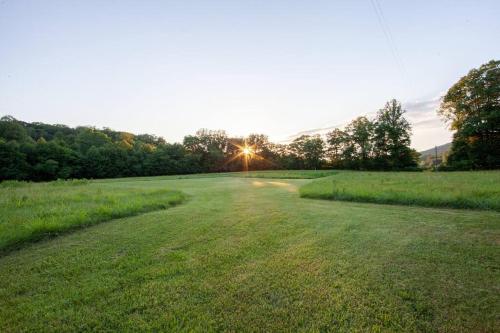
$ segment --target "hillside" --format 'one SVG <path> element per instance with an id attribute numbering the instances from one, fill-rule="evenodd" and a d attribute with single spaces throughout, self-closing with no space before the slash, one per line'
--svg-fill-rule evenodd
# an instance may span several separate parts
<path id="1" fill-rule="evenodd" d="M 427 150 L 423 151 L 420 152 L 420 159 L 423 161 L 425 161 L 429 156 L 433 157 L 435 154 L 435 147 L 434 147 Z M 451 148 L 451 142 L 438 146 L 437 147 L 437 152 L 438 156 L 442 156 L 443 153 L 447 153 Z"/>

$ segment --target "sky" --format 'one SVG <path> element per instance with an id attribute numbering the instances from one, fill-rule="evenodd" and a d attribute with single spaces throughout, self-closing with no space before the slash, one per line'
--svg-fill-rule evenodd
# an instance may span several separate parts
<path id="1" fill-rule="evenodd" d="M 399 1 L 395 0 L 261 1 L 111 1 L 0 0 L 0 116 L 9 114 L 20 120 L 73 126 L 88 125 L 132 132 L 155 134 L 177 143 L 200 128 L 223 129 L 231 136 L 242 136 L 252 133 L 265 133 L 275 142 L 286 142 L 301 133 L 322 133 L 361 115 L 372 115 L 393 97 L 402 102 L 413 125 L 412 146 L 420 150 L 451 141 L 451 133 L 435 113 L 440 98 L 450 86 L 471 69 L 500 56 L 500 1 L 470 0 Z"/>

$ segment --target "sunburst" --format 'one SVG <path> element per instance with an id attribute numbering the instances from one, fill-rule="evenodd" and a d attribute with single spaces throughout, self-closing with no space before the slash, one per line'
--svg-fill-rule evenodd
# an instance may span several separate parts
<path id="1" fill-rule="evenodd" d="M 239 147 L 241 151 L 241 155 L 242 153 L 243 155 L 251 157 L 254 153 L 254 151 L 251 147 L 247 146 L 243 146 L 245 147 Z"/>
<path id="2" fill-rule="evenodd" d="M 249 161 L 257 156 L 255 153 L 255 147 L 250 146 L 245 142 L 243 146 L 239 145 L 234 145 L 238 148 L 238 152 L 237 157 L 241 157 L 243 162 L 243 171 L 247 172 L 248 170 Z"/>
<path id="3" fill-rule="evenodd" d="M 225 163 L 229 163 L 239 158 L 241 158 L 243 163 L 243 171 L 248 171 L 248 167 L 250 160 L 255 159 L 260 159 L 260 156 L 257 155 L 256 152 L 255 146 L 249 145 L 246 142 L 242 145 L 232 143 L 238 150 L 237 154 L 234 156 L 228 161 Z"/>
<path id="4" fill-rule="evenodd" d="M 243 171 L 247 172 L 248 170 L 249 162 L 252 160 L 267 161 L 265 162 L 269 164 L 278 167 L 274 162 L 268 160 L 261 156 L 257 154 L 257 149 L 256 145 L 248 145 L 246 141 L 241 145 L 234 143 L 230 143 L 237 148 L 237 154 L 227 161 L 225 164 L 231 163 L 233 161 L 237 159 L 241 159 L 243 164 Z"/>

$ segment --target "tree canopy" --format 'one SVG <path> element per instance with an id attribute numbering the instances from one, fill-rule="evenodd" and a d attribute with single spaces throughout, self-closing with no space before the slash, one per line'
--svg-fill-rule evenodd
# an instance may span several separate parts
<path id="1" fill-rule="evenodd" d="M 335 129 L 327 134 L 327 153 L 331 163 L 335 167 L 356 169 L 397 170 L 412 169 L 417 167 L 418 152 L 410 148 L 411 126 L 404 116 L 405 111 L 396 99 L 387 102 L 383 109 L 379 110 L 376 117 L 372 120 L 365 117 L 358 117 L 345 126 L 343 130 Z"/>
<path id="2" fill-rule="evenodd" d="M 267 136 L 262 134 L 251 134 L 247 137 L 229 137 L 225 131 L 203 129 L 185 137 L 182 143 L 168 143 L 163 138 L 148 134 L 135 134 L 112 130 L 108 128 L 80 127 L 72 128 L 62 125 L 23 122 L 7 116 L 0 119 L 0 180 L 9 179 L 42 181 L 60 178 L 105 178 L 135 176 L 149 176 L 209 172 L 240 171 L 247 168 L 251 170 L 280 169 L 317 169 L 330 167 L 361 169 L 402 169 L 416 166 L 415 154 L 409 147 L 409 125 L 403 116 L 404 112 L 398 102 L 390 101 L 374 121 L 362 116 L 352 121 L 344 130 L 336 129 L 326 135 L 326 142 L 320 135 L 302 135 L 288 144 L 277 144 L 270 142 Z M 244 145 L 251 147 L 252 153 L 249 159 L 242 159 L 241 149 Z"/>
<path id="3" fill-rule="evenodd" d="M 454 133 L 451 151 L 448 157 L 448 164 L 453 167 L 463 169 L 487 169 L 500 167 L 500 61 L 492 60 L 476 69 L 472 69 L 467 75 L 463 77 L 448 90 L 441 103 L 439 113 L 449 124 Z"/>

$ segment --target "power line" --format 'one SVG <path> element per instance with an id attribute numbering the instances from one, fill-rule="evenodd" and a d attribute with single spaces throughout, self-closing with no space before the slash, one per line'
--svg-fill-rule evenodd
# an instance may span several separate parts
<path id="1" fill-rule="evenodd" d="M 400 57 L 398 49 L 393 37 L 391 31 L 384 14 L 381 6 L 378 0 L 370 0 L 373 9 L 375 13 L 380 26 L 388 44 L 390 51 L 399 70 L 400 71 L 404 81 L 408 83 L 409 82 L 405 67 L 401 57 Z"/>

